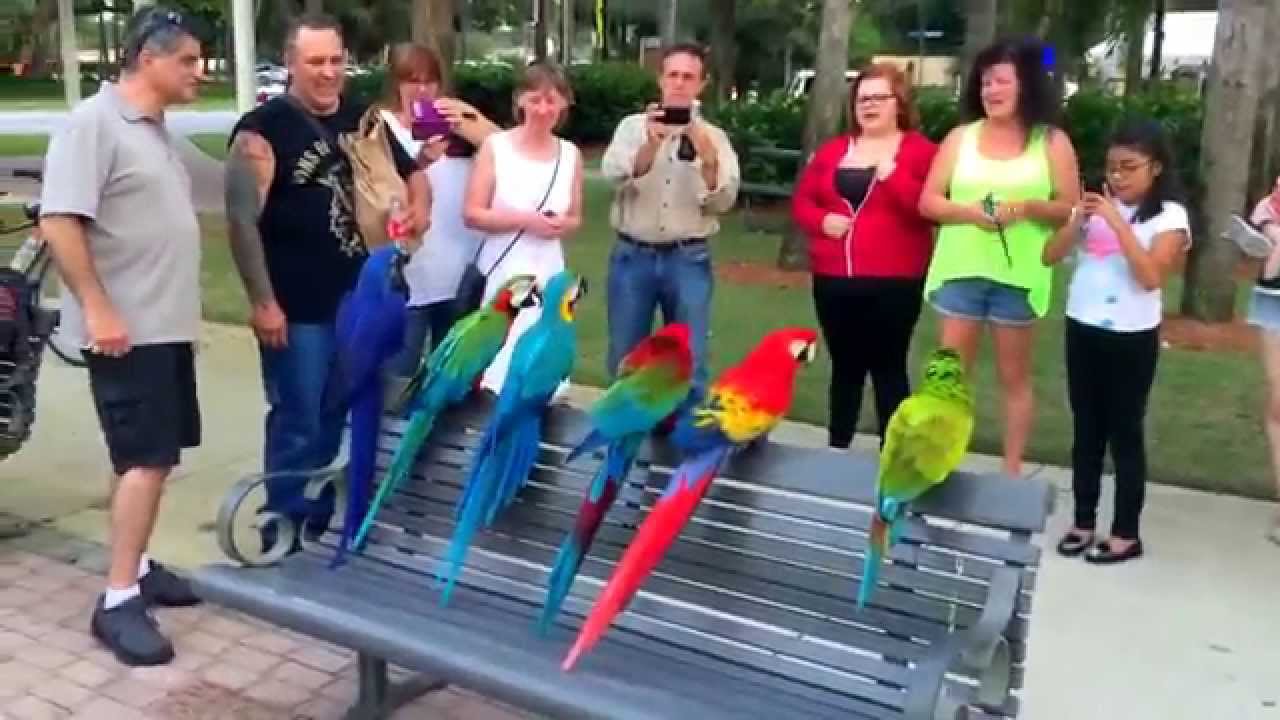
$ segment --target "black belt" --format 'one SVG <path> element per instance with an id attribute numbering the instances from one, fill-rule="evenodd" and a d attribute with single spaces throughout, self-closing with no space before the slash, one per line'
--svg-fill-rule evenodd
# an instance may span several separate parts
<path id="1" fill-rule="evenodd" d="M 619 238 L 626 243 L 642 248 L 658 251 L 670 251 L 685 247 L 696 247 L 706 245 L 708 239 L 704 238 L 693 238 L 664 242 L 650 242 L 639 240 L 631 236 L 624 233 L 619 233 Z"/>

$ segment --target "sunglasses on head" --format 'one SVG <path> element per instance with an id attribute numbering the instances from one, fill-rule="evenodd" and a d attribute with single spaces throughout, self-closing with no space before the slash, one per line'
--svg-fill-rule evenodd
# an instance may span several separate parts
<path id="1" fill-rule="evenodd" d="M 160 30 L 168 28 L 178 28 L 190 33 L 186 19 L 180 12 L 170 10 L 153 12 L 149 13 L 137 35 L 132 45 L 130 55 L 135 55 L 140 52 L 148 40 Z"/>

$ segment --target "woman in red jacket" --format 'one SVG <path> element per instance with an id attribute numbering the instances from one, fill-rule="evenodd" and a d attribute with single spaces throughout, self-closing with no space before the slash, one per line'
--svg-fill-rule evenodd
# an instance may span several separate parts
<path id="1" fill-rule="evenodd" d="M 881 440 L 890 417 L 909 392 L 907 357 L 910 340 L 921 309 L 924 279 L 933 248 L 934 225 L 920 215 L 916 208 L 937 146 L 915 130 L 918 122 L 906 78 L 893 65 L 875 64 L 863 71 L 853 83 L 850 92 L 852 131 L 823 144 L 802 173 L 793 198 L 793 218 L 808 236 L 815 304 L 833 366 L 830 394 L 829 445 L 844 449 L 851 444 L 860 412 L 863 386 L 868 373 L 872 376 Z"/>

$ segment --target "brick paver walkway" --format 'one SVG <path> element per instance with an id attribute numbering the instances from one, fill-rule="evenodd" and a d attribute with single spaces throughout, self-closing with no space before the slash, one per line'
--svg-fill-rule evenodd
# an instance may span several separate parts
<path id="1" fill-rule="evenodd" d="M 90 609 L 105 582 L 101 574 L 85 567 L 94 565 L 94 549 L 83 544 L 69 552 L 32 552 L 20 541 L 0 542 L 0 720 L 39 720 L 67 718 L 104 720 L 338 720 L 355 697 L 354 656 L 350 652 L 210 605 L 156 611 L 158 621 L 176 646 L 177 658 L 169 667 L 131 668 L 118 664 L 87 632 Z M 525 716 L 468 693 L 451 689 L 430 695 L 397 712 L 396 719 L 514 720 Z"/>

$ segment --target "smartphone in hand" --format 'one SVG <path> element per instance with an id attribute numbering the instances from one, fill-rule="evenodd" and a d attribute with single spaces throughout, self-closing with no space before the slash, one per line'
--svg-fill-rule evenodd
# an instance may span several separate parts
<path id="1" fill-rule="evenodd" d="M 433 101 L 426 99 L 414 99 L 410 106 L 412 118 L 411 134 L 415 140 L 426 141 L 433 137 L 445 135 L 451 131 L 451 124 L 435 109 Z"/>
<path id="2" fill-rule="evenodd" d="M 660 122 L 667 125 L 676 126 L 681 126 L 688 125 L 692 119 L 692 111 L 690 107 L 675 107 L 663 106 L 660 118 Z"/>

